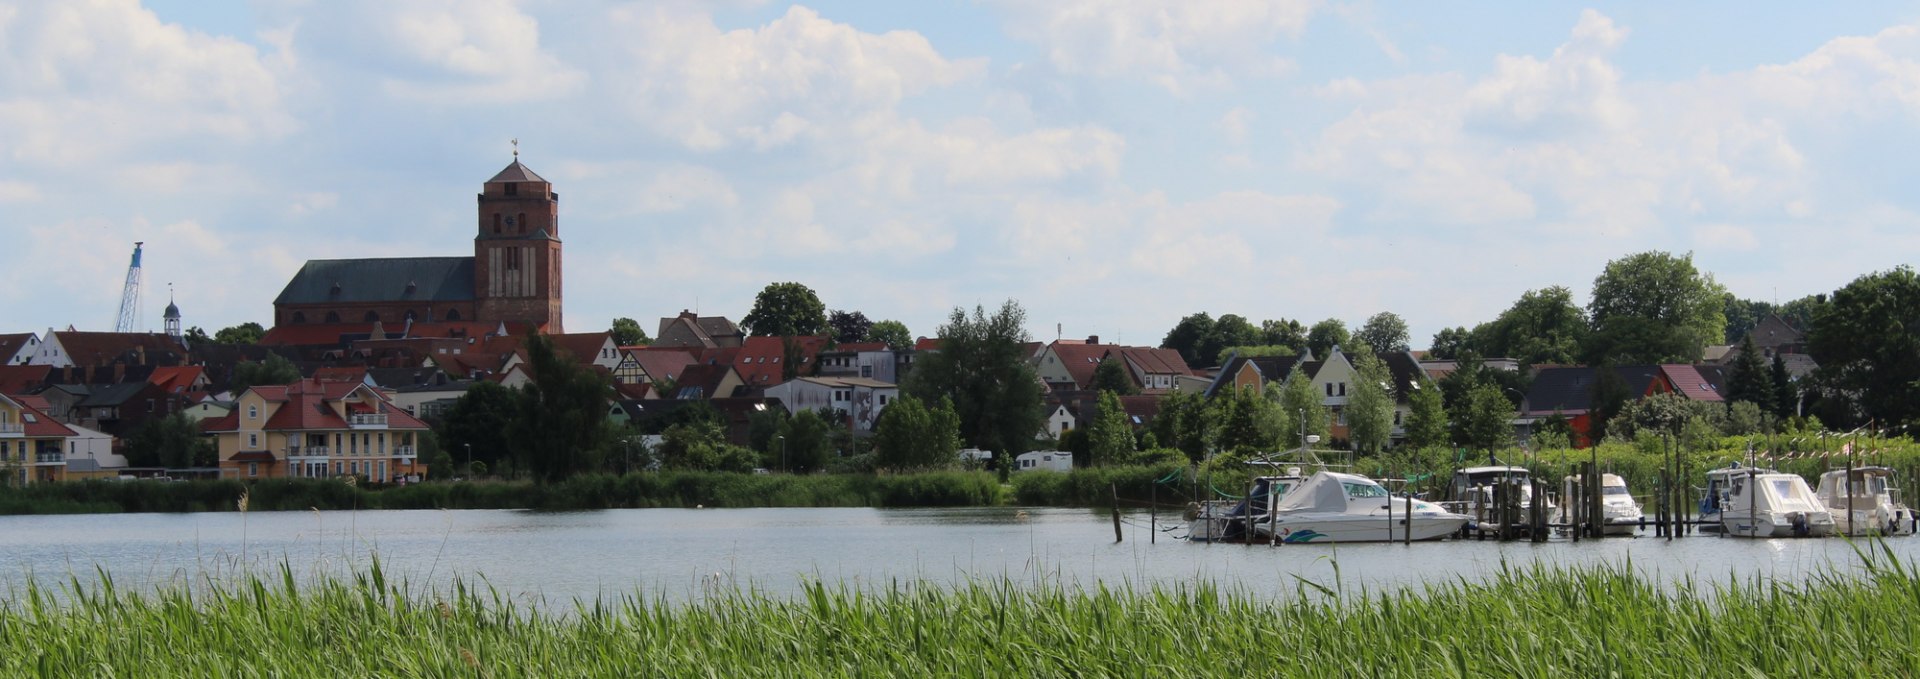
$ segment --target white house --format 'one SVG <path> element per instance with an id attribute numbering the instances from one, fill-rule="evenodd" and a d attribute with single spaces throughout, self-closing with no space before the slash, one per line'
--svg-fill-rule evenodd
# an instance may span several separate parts
<path id="1" fill-rule="evenodd" d="M 1057 439 L 1075 427 L 1076 417 L 1068 409 L 1064 403 L 1056 406 L 1047 418 L 1046 433 Z"/>
<path id="2" fill-rule="evenodd" d="M 800 377 L 765 389 L 765 397 L 778 400 L 789 412 L 830 408 L 851 415 L 857 433 L 870 432 L 882 410 L 900 396 L 897 385 L 870 379 L 853 377 Z"/>
<path id="3" fill-rule="evenodd" d="M 70 476 L 77 478 L 111 472 L 129 466 L 125 456 L 113 453 L 114 436 L 78 425 L 71 424 L 66 426 L 76 434 L 67 438 L 66 462 Z"/>

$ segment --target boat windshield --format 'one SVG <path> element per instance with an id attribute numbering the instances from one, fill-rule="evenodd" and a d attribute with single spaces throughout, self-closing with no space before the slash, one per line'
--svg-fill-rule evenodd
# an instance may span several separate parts
<path id="1" fill-rule="evenodd" d="M 1388 492 L 1384 487 L 1374 484 L 1366 484 L 1350 482 L 1343 482 L 1343 486 L 1349 498 L 1361 498 L 1388 497 Z"/>
<path id="2" fill-rule="evenodd" d="M 1615 495 L 1624 496 L 1631 495 L 1625 486 L 1603 486 L 1602 490 L 1604 495 Z"/>

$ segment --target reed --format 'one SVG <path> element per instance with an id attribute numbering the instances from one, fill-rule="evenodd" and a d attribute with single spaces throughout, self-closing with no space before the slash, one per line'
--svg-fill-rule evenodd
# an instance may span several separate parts
<path id="1" fill-rule="evenodd" d="M 552 613 L 492 590 L 456 583 L 444 591 L 418 592 L 373 568 L 350 578 L 302 585 L 284 565 L 276 577 L 233 580 L 148 592 L 120 589 L 107 577 L 84 587 L 77 578 L 51 589 L 32 582 L 0 604 L 0 673 L 9 676 L 422 676 L 542 677 L 549 676 L 1214 676 L 1625 677 L 1898 676 L 1920 666 L 1920 652 L 1905 632 L 1920 627 L 1920 579 L 1912 568 L 1883 553 L 1866 555 L 1864 568 L 1789 582 L 1759 579 L 1670 585 L 1640 577 L 1629 567 L 1503 569 L 1484 582 L 1440 582 L 1421 588 L 1349 593 L 1301 580 L 1293 595 L 1275 600 L 1208 583 L 1144 588 L 980 581 L 951 586 L 899 583 L 864 588 L 814 582 L 790 597 L 717 585 L 689 604 L 639 594 L 584 603 Z"/>

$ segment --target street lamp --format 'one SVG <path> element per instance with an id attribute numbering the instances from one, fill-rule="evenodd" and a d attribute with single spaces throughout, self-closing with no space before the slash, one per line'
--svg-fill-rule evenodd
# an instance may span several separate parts
<path id="1" fill-rule="evenodd" d="M 787 459 L 784 435 L 777 435 L 776 438 L 780 445 L 782 460 L 782 471 L 785 473 L 790 473 L 790 467 Z"/>

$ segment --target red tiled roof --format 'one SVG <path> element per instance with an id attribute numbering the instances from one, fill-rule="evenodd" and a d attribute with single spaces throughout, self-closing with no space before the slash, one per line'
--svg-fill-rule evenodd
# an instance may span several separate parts
<path id="1" fill-rule="evenodd" d="M 195 383 L 201 380 L 205 369 L 200 366 L 175 366 L 173 367 L 156 367 L 148 379 L 149 383 L 159 386 L 164 390 L 170 393 L 183 393 L 194 388 Z"/>
<path id="2" fill-rule="evenodd" d="M 342 345 L 342 337 L 366 338 L 372 331 L 374 323 L 335 323 L 279 325 L 269 330 L 258 343 L 265 345 L 328 346 Z M 452 321 L 427 323 L 418 322 L 411 325 L 383 323 L 381 327 L 389 339 L 401 339 L 403 329 L 405 338 L 484 338 L 498 330 L 502 324 L 498 322 Z M 505 327 L 510 336 L 525 336 L 535 327 L 525 322 L 506 322 Z"/>
<path id="3" fill-rule="evenodd" d="M 888 349 L 888 345 L 883 342 L 854 342 L 840 344 L 832 350 L 843 352 L 857 352 L 880 351 Z"/>
<path id="4" fill-rule="evenodd" d="M 555 334 L 547 336 L 556 347 L 572 355 L 578 363 L 592 363 L 598 358 L 601 350 L 611 345 L 611 335 L 607 332 L 589 333 Z"/>
<path id="5" fill-rule="evenodd" d="M 292 385 L 254 387 L 248 390 L 272 401 L 286 403 L 274 411 L 262 428 L 268 430 L 346 429 L 347 421 L 335 413 L 330 403 L 338 401 L 356 392 L 371 394 L 385 404 L 388 399 L 384 393 L 358 382 L 324 382 L 313 379 L 305 379 Z M 417 430 L 429 428 L 425 423 L 397 408 L 384 407 L 388 429 Z M 202 430 L 206 432 L 233 431 L 237 429 L 239 415 L 235 413 L 202 422 Z"/>
<path id="6" fill-rule="evenodd" d="M 1193 373 L 1177 350 L 1145 347 L 1121 347 L 1117 349 L 1122 359 L 1138 367 L 1143 373 L 1159 375 L 1169 374 L 1176 375 L 1189 375 Z"/>
<path id="7" fill-rule="evenodd" d="M 787 363 L 785 337 L 758 336 L 747 338 L 734 356 L 731 363 L 747 385 L 758 388 L 773 386 L 784 382 L 784 369 Z M 818 355 L 825 347 L 828 339 L 824 336 L 803 336 L 791 338 L 799 344 L 801 364 L 795 371 L 799 375 L 809 374 Z"/>
<path id="8" fill-rule="evenodd" d="M 733 366 L 698 364 L 685 367 L 681 376 L 675 383 L 678 389 L 698 388 L 702 389 L 702 397 L 707 399 L 732 397 L 731 393 L 722 394 L 716 393 L 730 372 L 734 371 Z M 679 394 L 662 394 L 668 398 L 677 398 Z"/>
<path id="9" fill-rule="evenodd" d="M 61 438 L 75 436 L 75 432 L 47 415 L 45 411 L 51 408 L 45 399 L 37 396 L 20 396 L 16 397 L 0 396 L 0 398 L 12 401 L 20 410 L 24 436 L 31 438 Z"/>
<path id="10" fill-rule="evenodd" d="M 178 365 L 184 362 L 187 351 L 177 340 L 164 334 L 61 331 L 51 333 L 73 363 L 82 366 L 108 365 L 120 361 L 152 365 Z"/>
<path id="11" fill-rule="evenodd" d="M 677 379 L 686 367 L 700 363 L 699 358 L 692 352 L 679 348 L 644 348 L 630 352 L 643 371 L 652 379 Z"/>
<path id="12" fill-rule="evenodd" d="M 32 390 L 45 383 L 52 367 L 43 365 L 9 365 L 0 367 L 0 394 L 21 394 Z"/>
<path id="13" fill-rule="evenodd" d="M 913 348 L 916 351 L 937 351 L 940 347 L 942 340 L 938 338 L 929 338 L 921 337 L 916 339 Z"/>
<path id="14" fill-rule="evenodd" d="M 325 382 L 360 382 L 364 381 L 369 370 L 363 366 L 325 366 L 315 370 L 312 376 L 313 379 Z"/>
<path id="15" fill-rule="evenodd" d="M 1713 386 L 1693 365 L 1668 364 L 1660 366 L 1677 393 L 1691 400 L 1713 402 L 1724 402 L 1724 398 Z"/>
<path id="16" fill-rule="evenodd" d="M 1059 341 L 1052 344 L 1052 349 L 1064 369 L 1074 381 L 1077 388 L 1087 388 L 1091 383 L 1095 371 L 1109 350 L 1117 348 L 1111 345 L 1094 345 L 1075 342 Z"/>
<path id="17" fill-rule="evenodd" d="M 632 400 L 639 400 L 649 398 L 652 390 L 652 383 L 646 383 L 628 384 L 620 383 L 615 383 L 614 388 L 621 398 Z"/>

